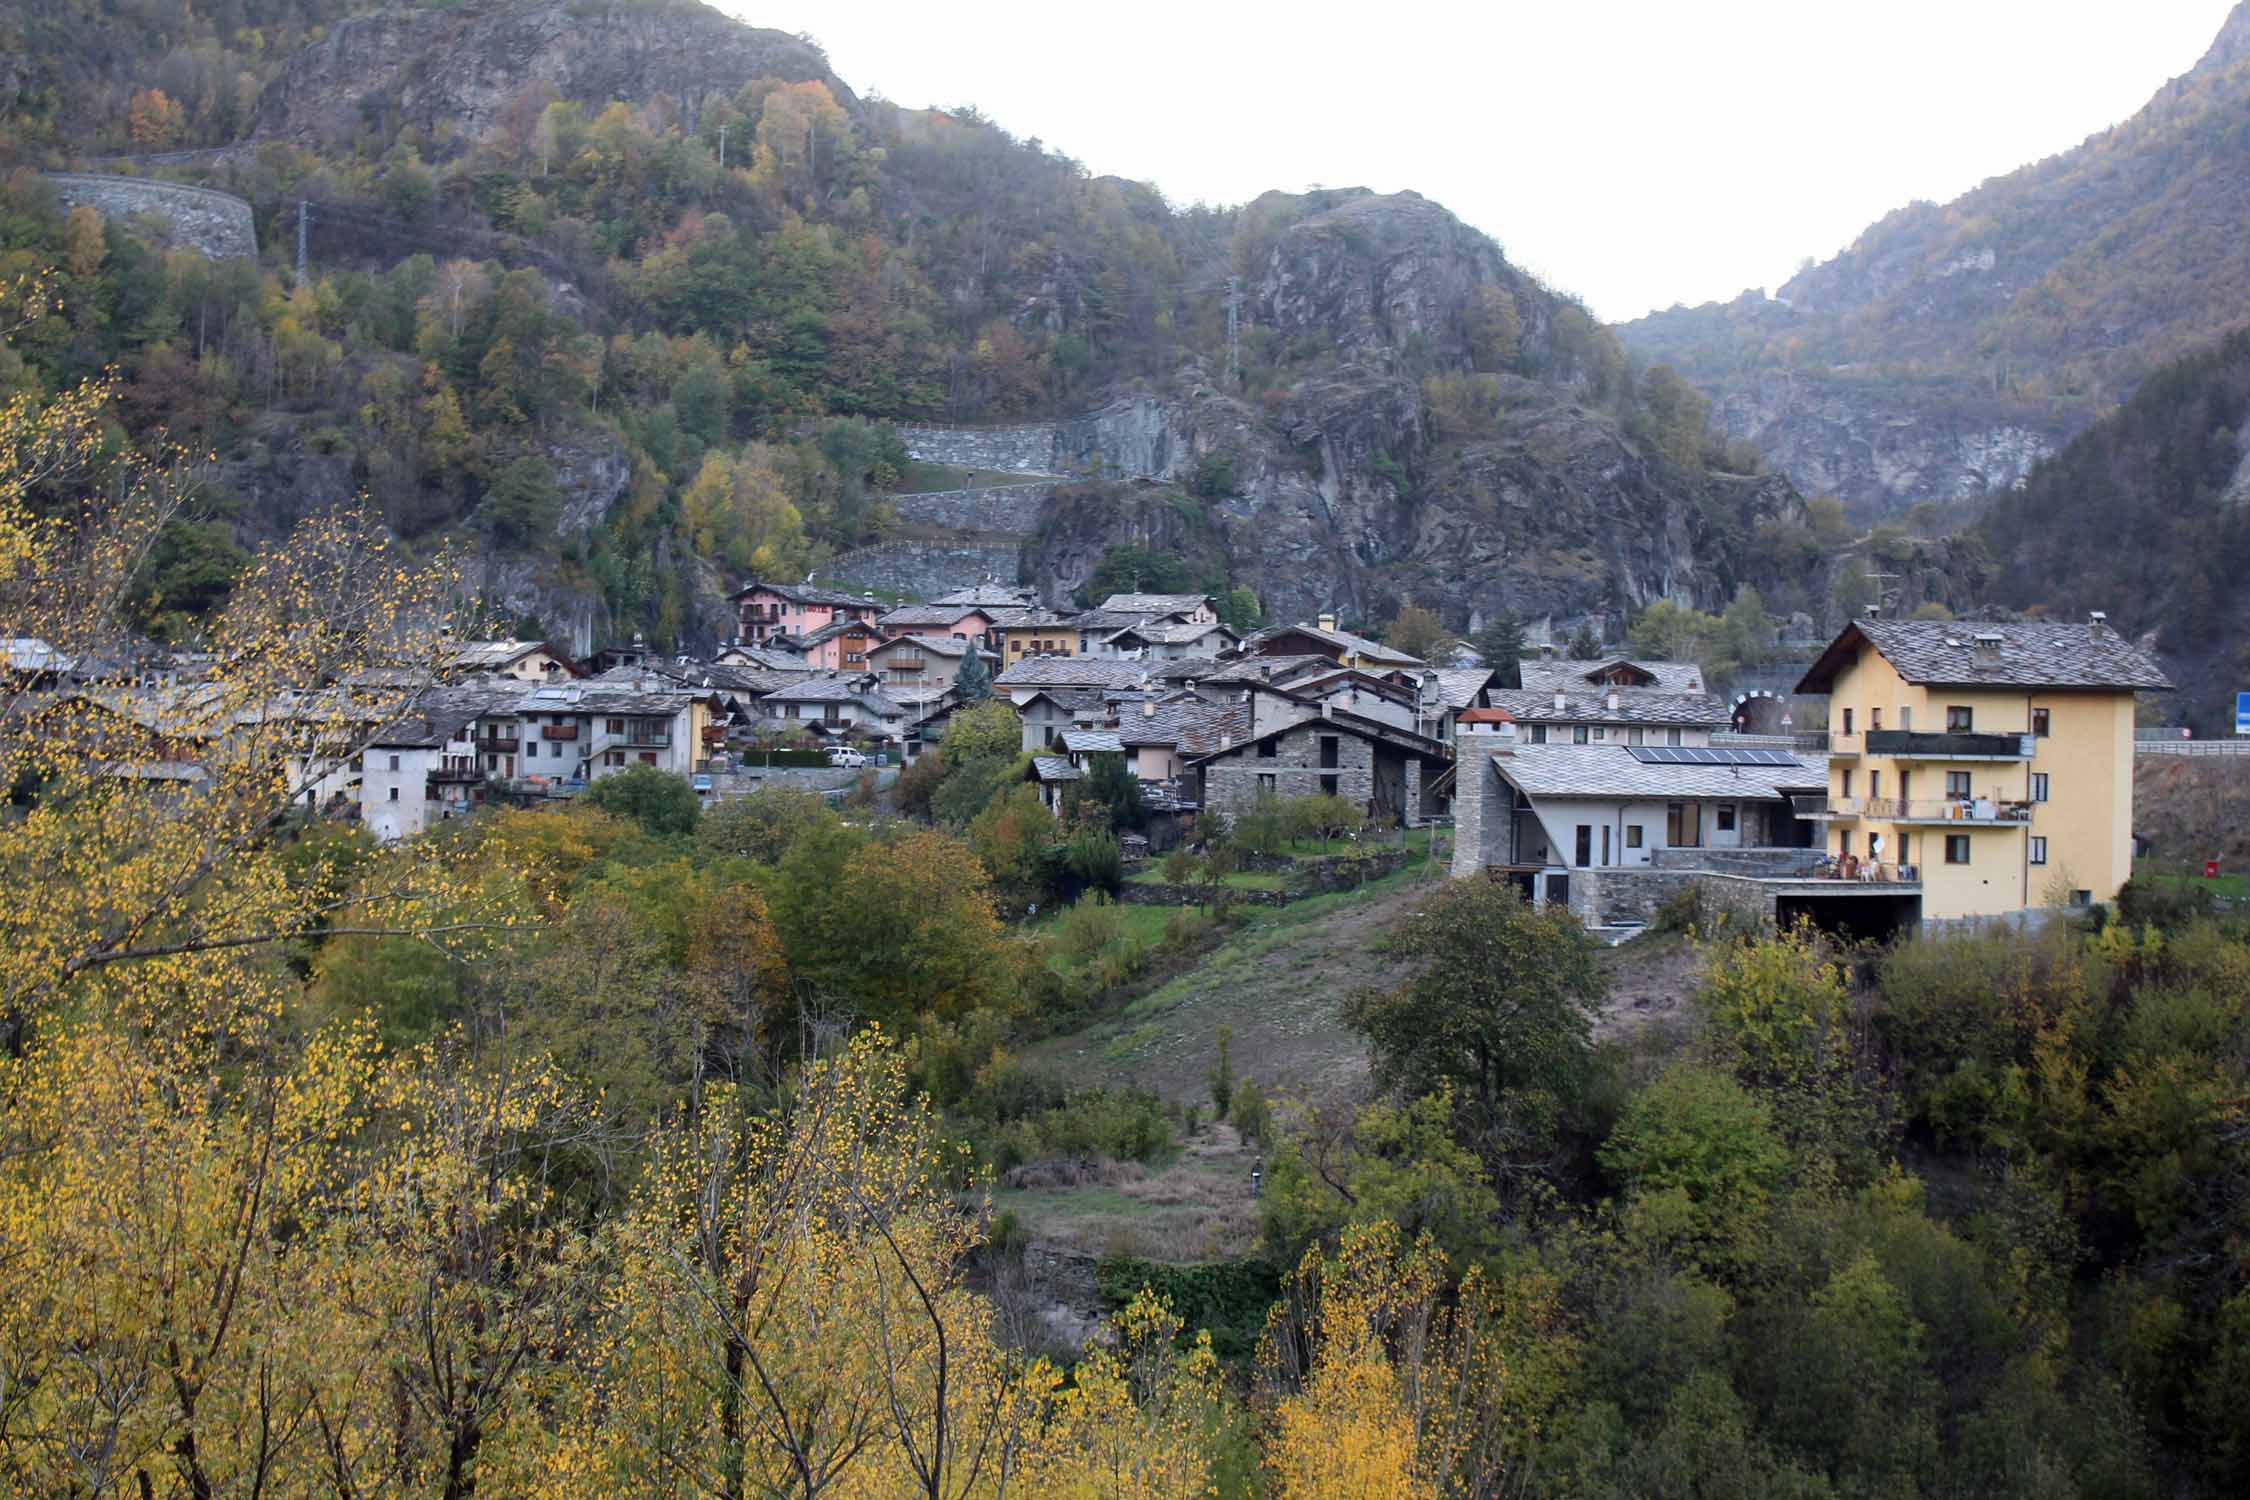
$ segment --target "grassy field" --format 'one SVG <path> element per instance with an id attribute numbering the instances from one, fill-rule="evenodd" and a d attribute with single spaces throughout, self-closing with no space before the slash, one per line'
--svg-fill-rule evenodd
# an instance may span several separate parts
<path id="1" fill-rule="evenodd" d="M 1125 1254 L 1180 1264 L 1237 1257 L 1255 1249 L 1258 1229 L 1248 1176 L 1259 1153 L 1227 1124 L 1205 1124 L 1196 1134 L 1183 1138 L 1172 1160 L 1152 1170 L 1135 1163 L 1107 1163 L 1086 1173 L 1086 1181 L 1047 1181 L 1038 1168 L 1019 1175 L 1020 1185 L 1004 1186 L 994 1193 L 995 1212 L 1012 1213 L 1041 1243 L 1090 1255 Z"/>
<path id="2" fill-rule="evenodd" d="M 1360 1090 L 1366 1075 L 1364 1047 L 1341 1023 L 1340 1004 L 1359 985 L 1384 982 L 1397 971 L 1393 961 L 1370 952 L 1370 945 L 1434 879 L 1429 866 L 1418 864 L 1360 888 L 1248 914 L 1242 926 L 1195 967 L 1073 1032 L 1045 1040 L 1030 1054 L 1083 1083 L 1137 1084 L 1185 1104 L 1204 1100 L 1220 1024 L 1233 1029 L 1232 1055 L 1238 1076 L 1254 1079 L 1270 1091 Z"/>
<path id="3" fill-rule="evenodd" d="M 2225 873 L 2214 879 L 2207 879 L 2201 875 L 2199 867 L 2186 868 L 2170 865 L 2155 865 L 2143 860 L 2134 866 L 2134 879 L 2157 885 L 2203 890 L 2220 897 L 2238 901 L 2250 898 L 2250 877 L 2241 872 Z"/>
<path id="4" fill-rule="evenodd" d="M 1288 875 L 1276 872 L 1238 871 L 1223 877 L 1222 886 L 1237 890 L 1285 890 L 1292 881 Z M 1146 885 L 1167 883 L 1160 863 L 1152 865 L 1128 878 L 1128 883 Z"/>

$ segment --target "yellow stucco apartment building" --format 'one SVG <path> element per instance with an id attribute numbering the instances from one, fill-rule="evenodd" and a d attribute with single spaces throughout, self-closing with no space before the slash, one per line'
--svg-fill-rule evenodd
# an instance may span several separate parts
<path id="1" fill-rule="evenodd" d="M 2172 686 L 2157 664 L 2096 616 L 2085 622 L 1858 621 L 1846 627 L 1804 677 L 1797 691 L 1829 694 L 1830 793 L 1800 811 L 1825 823 L 1830 854 L 1883 867 L 1911 866 L 1919 877 L 1925 918 L 1991 916 L 2034 907 L 2109 901 L 2131 872 L 2135 693 Z"/>

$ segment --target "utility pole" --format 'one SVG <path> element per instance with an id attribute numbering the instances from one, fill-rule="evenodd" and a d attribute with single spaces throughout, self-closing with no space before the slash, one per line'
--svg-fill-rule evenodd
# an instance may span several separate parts
<path id="1" fill-rule="evenodd" d="M 300 198 L 297 231 L 296 284 L 302 286 L 306 282 L 308 262 L 309 224 L 309 202 Z"/>

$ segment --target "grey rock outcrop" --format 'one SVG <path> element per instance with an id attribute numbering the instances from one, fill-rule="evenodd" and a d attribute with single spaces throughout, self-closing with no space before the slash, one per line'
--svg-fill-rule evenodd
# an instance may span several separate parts
<path id="1" fill-rule="evenodd" d="M 319 43 L 302 51 L 261 97 L 252 133 L 260 139 L 324 140 L 349 136 L 369 109 L 390 112 L 399 122 L 430 128 L 442 122 L 456 135 L 477 137 L 493 127 L 507 103 L 542 82 L 559 96 L 598 108 L 612 100 L 643 102 L 665 94 L 691 114 L 707 99 L 730 96 L 758 76 L 820 82 L 848 109 L 857 109 L 857 99 L 830 71 L 820 48 L 798 36 L 744 25 L 694 0 L 596 0 L 567 4 L 551 0 L 519 0 L 501 5 L 393 10 L 339 20 Z"/>
<path id="2" fill-rule="evenodd" d="M 2021 486 L 2037 462 L 2059 450 L 2084 417 L 2073 409 L 2044 404 L 1999 404 L 1970 397 L 1953 400 L 1907 400 L 1866 383 L 1777 374 L 1717 387 L 1712 423 L 1729 436 L 1751 443 L 1804 492 L 1876 500 L 1901 508 L 1921 500 L 1952 501 Z"/>

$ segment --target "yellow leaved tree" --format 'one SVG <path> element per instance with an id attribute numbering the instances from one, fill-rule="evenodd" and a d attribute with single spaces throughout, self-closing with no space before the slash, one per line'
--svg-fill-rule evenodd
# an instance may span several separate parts
<path id="1" fill-rule="evenodd" d="M 1310 1250 L 1271 1316 L 1260 1350 L 1260 1374 L 1269 1408 L 1266 1467 L 1277 1497 L 1482 1497 L 1520 1491 L 1541 1425 L 1564 1393 L 1576 1346 L 1563 1325 L 1558 1288 L 1542 1274 L 1522 1274 L 1497 1286 L 1475 1265 L 1456 1284 L 1444 1256 L 1426 1234 L 1408 1244 L 1394 1224 L 1380 1221 L 1347 1227 L 1334 1251 Z"/>

